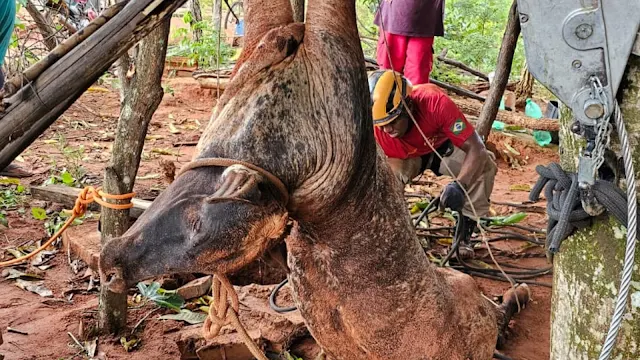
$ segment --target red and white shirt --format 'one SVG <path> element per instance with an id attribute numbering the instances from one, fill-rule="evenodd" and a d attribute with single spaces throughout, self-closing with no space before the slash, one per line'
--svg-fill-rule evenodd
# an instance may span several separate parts
<path id="1" fill-rule="evenodd" d="M 421 84 L 414 86 L 412 93 L 409 97 L 414 105 L 413 114 L 420 128 L 436 149 L 445 143 L 447 139 L 451 140 L 454 146 L 461 147 L 464 143 L 475 131 L 474 127 L 468 122 L 464 115 L 450 98 L 446 95 L 444 91 L 432 84 Z M 379 127 L 374 127 L 374 134 L 377 142 L 388 157 L 403 159 L 422 156 L 433 152 L 427 144 L 415 125 L 410 121 L 411 125 L 407 133 L 399 138 L 393 138 L 387 134 Z"/>

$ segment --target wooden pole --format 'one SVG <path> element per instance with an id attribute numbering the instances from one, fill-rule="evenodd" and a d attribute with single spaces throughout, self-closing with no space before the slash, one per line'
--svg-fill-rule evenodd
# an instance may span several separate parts
<path id="1" fill-rule="evenodd" d="M 5 83 L 2 96 L 6 98 L 12 95 L 25 85 L 33 81 L 47 69 L 58 61 L 72 50 L 79 44 L 85 40 L 112 18 L 124 7 L 125 3 L 120 3 L 105 10 L 100 16 L 95 19 L 87 26 L 80 31 L 74 34 L 63 42 L 51 50 L 47 56 L 28 68 L 21 74 L 14 76 Z M 7 102 L 12 103 L 9 99 Z"/>
<path id="2" fill-rule="evenodd" d="M 4 168 L 40 135 L 88 88 L 125 52 L 138 41 L 148 34 L 165 19 L 170 17 L 174 10 L 183 4 L 186 0 L 136 0 L 130 2 L 114 17 L 83 42 L 81 46 L 77 46 L 45 71 L 32 83 L 24 87 L 9 99 L 10 105 L 0 117 L 0 169 Z"/>
<path id="3" fill-rule="evenodd" d="M 161 79 L 164 68 L 170 24 L 170 19 L 165 19 L 162 25 L 141 42 L 134 61 L 133 74 L 127 73 L 121 74 L 123 100 L 110 162 L 105 171 L 103 187 L 108 194 L 124 194 L 132 192 L 149 123 L 164 94 L 161 84 Z M 110 292 L 106 286 L 101 286 L 99 328 L 115 334 L 126 325 L 127 295 Z M 111 239 L 123 235 L 129 227 L 129 210 L 117 210 L 103 207 L 101 214 L 102 234 L 101 241 L 103 245 Z"/>
<path id="4" fill-rule="evenodd" d="M 486 141 L 499 108 L 499 104 L 506 88 L 511 70 L 515 50 L 518 38 L 521 30 L 517 6 L 517 2 L 514 0 L 511 7 L 505 32 L 503 38 L 497 64 L 496 74 L 478 121 L 476 129 L 479 135 Z"/>
<path id="5" fill-rule="evenodd" d="M 558 120 L 545 118 L 537 119 L 531 118 L 521 113 L 501 110 L 497 112 L 495 119 L 503 122 L 509 125 L 519 126 L 527 129 L 534 130 L 557 131 L 561 128 Z M 465 114 L 476 116 L 480 116 L 482 109 L 482 105 L 474 101 L 463 99 L 453 99 L 458 108 Z"/>

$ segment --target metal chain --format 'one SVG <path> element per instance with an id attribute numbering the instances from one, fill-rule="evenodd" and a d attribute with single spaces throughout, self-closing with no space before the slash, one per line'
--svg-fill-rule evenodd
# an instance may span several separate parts
<path id="1" fill-rule="evenodd" d="M 599 78 L 595 76 L 591 76 L 592 97 L 603 103 L 604 111 L 604 116 L 597 122 L 596 131 L 595 147 L 590 156 L 594 159 L 594 169 L 598 170 L 604 162 L 604 156 L 606 148 L 608 148 L 610 143 L 610 137 L 612 130 L 612 125 L 610 121 L 610 116 L 608 107 L 608 103 L 605 91 Z"/>

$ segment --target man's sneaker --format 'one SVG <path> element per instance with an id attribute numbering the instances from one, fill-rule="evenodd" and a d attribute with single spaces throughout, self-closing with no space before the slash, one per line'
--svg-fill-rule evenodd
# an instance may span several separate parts
<path id="1" fill-rule="evenodd" d="M 468 217 L 461 215 L 458 221 L 459 222 L 456 227 L 456 232 L 454 242 L 459 244 L 459 248 L 457 253 L 453 253 L 455 258 L 459 252 L 461 260 L 474 259 L 474 250 L 470 240 L 474 230 L 476 226 L 476 222 Z"/>

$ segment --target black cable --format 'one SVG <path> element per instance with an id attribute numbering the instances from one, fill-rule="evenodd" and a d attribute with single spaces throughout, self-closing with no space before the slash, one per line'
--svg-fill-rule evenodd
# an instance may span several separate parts
<path id="1" fill-rule="evenodd" d="M 505 355 L 500 354 L 496 352 L 494 352 L 493 357 L 494 359 L 503 360 L 515 360 Z"/>
<path id="2" fill-rule="evenodd" d="M 549 219 L 546 238 L 546 249 L 552 254 L 558 252 L 562 241 L 570 235 L 574 230 L 586 227 L 591 223 L 591 216 L 583 209 L 580 197 L 582 192 L 578 187 L 577 173 L 565 172 L 558 163 L 552 163 L 545 167 L 541 165 L 537 166 L 536 170 L 540 176 L 529 195 L 530 201 L 537 201 L 543 189 L 547 202 L 547 212 Z M 627 203 L 626 194 L 616 186 L 613 182 L 597 179 L 590 189 L 596 201 L 600 204 L 623 225 L 627 227 Z"/>
<path id="3" fill-rule="evenodd" d="M 279 290 L 286 284 L 287 284 L 289 280 L 287 278 L 277 285 L 271 293 L 269 297 L 269 304 L 271 308 L 275 311 L 279 313 L 286 313 L 291 312 L 297 310 L 297 307 L 293 306 L 294 307 L 280 307 L 275 303 L 275 299 Z"/>
<path id="4" fill-rule="evenodd" d="M 473 271 L 465 269 L 464 269 L 459 270 L 469 275 L 478 277 L 485 278 L 492 280 L 500 281 L 510 283 L 512 282 L 502 276 L 495 276 L 482 273 L 477 273 Z M 529 285 L 544 286 L 542 287 L 552 288 L 551 284 L 534 281 L 525 280 L 516 281 L 519 283 L 525 283 Z"/>
<path id="5" fill-rule="evenodd" d="M 427 206 L 420 215 L 417 219 L 414 225 L 414 228 L 417 228 L 418 224 L 431 212 L 437 210 L 439 203 L 440 199 L 439 197 L 435 197 Z M 428 216 L 427 219 L 427 224 L 429 227 L 428 220 Z"/>

